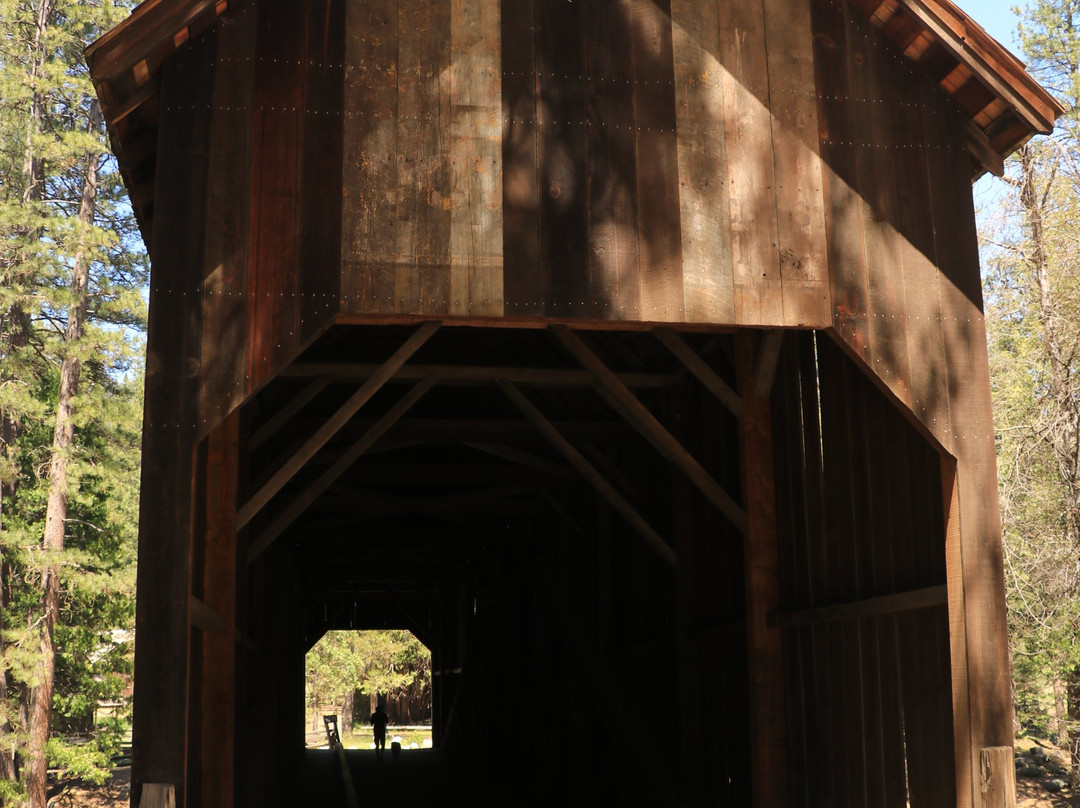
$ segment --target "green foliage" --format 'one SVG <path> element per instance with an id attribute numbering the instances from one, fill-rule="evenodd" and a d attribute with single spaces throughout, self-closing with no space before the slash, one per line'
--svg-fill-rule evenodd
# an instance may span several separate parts
<path id="1" fill-rule="evenodd" d="M 1077 733 L 1061 710 L 1067 689 L 1080 683 L 1080 409 L 1080 130 L 1077 123 L 1080 106 L 1080 0 L 1035 0 L 1022 10 L 1021 41 L 1033 72 L 1067 110 L 1053 135 L 1030 142 L 1009 164 L 1009 189 L 999 210 L 983 227 L 987 320 L 995 414 L 1014 679 L 1019 718 L 1026 726 L 1052 734 Z"/>
<path id="2" fill-rule="evenodd" d="M 349 693 L 357 691 L 370 695 L 382 694 L 387 695 L 401 694 L 417 685 L 430 689 L 430 651 L 407 630 L 327 632 L 306 655 L 307 703 L 311 706 L 344 704 Z"/>
<path id="3" fill-rule="evenodd" d="M 22 723 L 28 689 L 38 684 L 42 575 L 55 562 L 59 562 L 62 598 L 55 623 L 56 673 L 48 757 L 72 777 L 101 778 L 116 748 L 119 725 L 94 726 L 94 705 L 100 700 L 118 700 L 130 682 L 141 417 L 142 337 L 148 264 L 100 118 L 82 53 L 85 46 L 124 19 L 133 4 L 127 0 L 0 0 L 0 652 L 0 733 L 4 756 L 24 752 L 28 734 Z M 74 403 L 75 440 L 68 452 L 68 508 L 63 551 L 44 551 L 42 545 L 61 365 L 66 357 L 81 360 L 81 382 Z M 69 340 L 64 332 L 77 299 L 70 286 L 76 263 L 89 267 L 87 311 L 82 338 Z M 97 197 L 89 218 L 78 215 L 88 176 L 96 175 Z M 9 804 L 19 785 L 5 782 L 0 768 L 0 804 Z M 39 9 L 49 12 L 39 24 Z"/>

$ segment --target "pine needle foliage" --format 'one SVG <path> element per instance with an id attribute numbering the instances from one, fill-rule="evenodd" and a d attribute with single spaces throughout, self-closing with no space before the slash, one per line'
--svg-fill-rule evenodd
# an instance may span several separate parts
<path id="1" fill-rule="evenodd" d="M 144 298 L 148 264 L 109 144 L 82 53 L 86 45 L 125 19 L 133 3 L 116 0 L 0 0 L 0 804 L 44 808 L 44 801 L 72 778 L 104 779 L 118 743 L 118 726 L 95 727 L 95 708 L 100 701 L 118 701 L 130 686 L 141 407 Z M 59 540 L 46 541 L 46 514 L 61 500 Z M 61 778 L 45 781 L 44 766 L 62 767 Z M 45 715 L 44 734 L 34 731 L 34 715 Z"/>

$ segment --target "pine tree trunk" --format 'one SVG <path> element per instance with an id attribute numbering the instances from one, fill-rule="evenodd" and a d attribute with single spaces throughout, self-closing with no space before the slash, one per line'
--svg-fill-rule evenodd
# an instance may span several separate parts
<path id="1" fill-rule="evenodd" d="M 72 297 L 65 333 L 65 356 L 62 363 L 52 450 L 45 526 L 42 544 L 45 561 L 42 577 L 42 594 L 38 619 L 39 655 L 30 700 L 27 764 L 23 779 L 31 808 L 46 808 L 47 772 L 46 745 L 48 738 L 55 669 L 54 626 L 60 603 L 60 554 L 64 547 L 68 500 L 68 469 L 74 434 L 75 397 L 78 389 L 81 367 L 78 355 L 78 346 L 82 338 L 86 313 L 89 264 L 82 252 L 78 251 L 73 262 L 71 287 Z M 86 157 L 79 217 L 80 224 L 89 227 L 93 223 L 97 194 L 98 153 L 88 153 Z M 95 104 L 92 110 L 91 131 L 98 131 L 101 125 L 100 112 Z"/>
<path id="2" fill-rule="evenodd" d="M 355 690 L 349 690 L 345 695 L 341 718 L 341 736 L 344 737 L 353 733 L 354 716 L 355 694 Z"/>
<path id="3" fill-rule="evenodd" d="M 15 757 L 16 747 L 12 734 L 13 727 L 9 721 L 5 721 L 0 726 L 0 739 L 4 739 L 0 745 L 0 780 L 12 782 L 18 778 L 15 766 Z M 8 601 L 10 567 L 0 556 L 0 633 L 3 629 Z M 6 666 L 0 666 L 0 704 L 7 704 L 9 683 Z M 0 485 L 0 503 L 2 503 L 3 491 L 4 486 Z M 2 510 L 0 510 L 0 527 L 2 527 Z"/>
<path id="4" fill-rule="evenodd" d="M 46 34 L 54 8 L 54 0 L 39 0 L 35 9 L 28 78 L 33 89 L 30 116 L 27 122 L 27 140 L 24 161 L 22 198 L 25 204 L 40 201 L 44 182 L 42 162 L 37 152 L 36 138 L 40 135 L 45 107 L 45 97 L 38 87 L 40 76 L 48 57 Z M 2 327 L 9 350 L 24 347 L 29 341 L 30 318 L 20 302 L 16 302 L 3 315 Z M 15 445 L 21 431 L 18 421 L 7 413 L 0 413 L 0 448 L 10 461 L 15 455 Z M 11 781 L 18 779 L 21 774 L 17 746 L 13 741 L 9 749 L 6 743 L 0 755 L 0 778 Z M 5 612 L 11 567 L 0 557 L 0 618 Z M 31 713 L 29 696 L 25 687 L 19 686 L 19 728 L 26 732 Z M 13 498 L 16 487 L 12 484 L 0 484 L 0 521 L 5 503 Z M 0 697 L 6 698 L 9 685 L 6 664 L 0 667 Z M 4 735 L 10 738 L 13 727 L 8 723 L 1 728 Z M 0 645 L 0 654 L 6 653 L 6 648 Z M 18 277 L 20 273 L 17 267 L 13 276 Z M 40 805 L 45 805 L 43 796 Z"/>

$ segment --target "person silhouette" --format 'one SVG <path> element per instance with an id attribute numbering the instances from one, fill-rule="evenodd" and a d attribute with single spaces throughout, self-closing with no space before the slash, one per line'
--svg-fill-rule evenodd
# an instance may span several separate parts
<path id="1" fill-rule="evenodd" d="M 373 727 L 374 741 L 377 754 L 381 755 L 385 748 L 386 728 L 389 720 L 383 705 L 379 704 L 376 708 L 375 712 L 371 715 L 370 722 Z"/>

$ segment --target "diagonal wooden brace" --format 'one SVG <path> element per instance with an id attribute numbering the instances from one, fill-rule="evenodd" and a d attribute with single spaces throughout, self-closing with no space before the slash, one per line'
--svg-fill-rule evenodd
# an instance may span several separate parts
<path id="1" fill-rule="evenodd" d="M 248 563 L 255 559 L 364 453 L 404 415 L 436 382 L 436 377 L 427 377 L 419 382 L 384 415 L 373 424 L 364 435 L 286 507 L 256 539 L 248 548 Z"/>
<path id="2" fill-rule="evenodd" d="M 638 533 L 669 566 L 676 567 L 677 556 L 670 546 L 592 465 L 574 448 L 527 398 L 509 381 L 502 380 L 497 385 L 507 397 L 537 429 L 599 493 Z"/>
<path id="3" fill-rule="evenodd" d="M 551 330 L 563 345 L 585 368 L 593 373 L 599 389 L 613 406 L 662 456 L 680 468 L 701 492 L 741 531 L 745 532 L 747 522 L 746 513 L 740 506 L 616 376 L 581 340 L 570 328 L 564 325 L 553 325 Z"/>
<path id="4" fill-rule="evenodd" d="M 429 321 L 420 326 L 400 348 L 354 393 L 240 509 L 236 517 L 236 529 L 241 529 L 314 457 L 361 408 L 439 328 L 440 322 Z"/>

